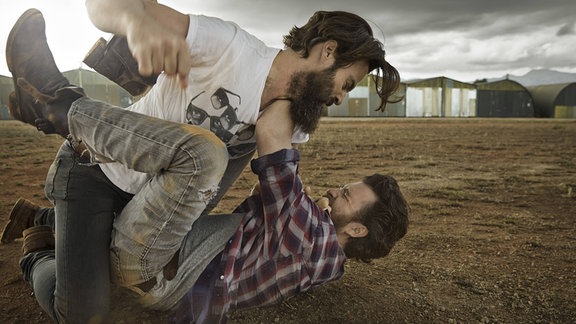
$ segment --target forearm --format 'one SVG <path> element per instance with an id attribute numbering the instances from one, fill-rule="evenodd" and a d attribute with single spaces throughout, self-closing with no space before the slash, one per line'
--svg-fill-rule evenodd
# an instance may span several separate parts
<path id="1" fill-rule="evenodd" d="M 93 24 L 102 31 L 119 35 L 126 36 L 131 24 L 136 21 L 145 21 L 148 14 L 145 8 L 144 0 L 86 0 L 85 4 L 87 9 L 88 15 Z"/>
<path id="2" fill-rule="evenodd" d="M 283 100 L 278 100 L 267 108 L 258 119 L 256 127 L 256 139 L 258 154 L 261 156 L 273 153 L 283 149 L 288 149 L 292 148 L 292 135 L 294 126 L 290 114 L 290 102 Z"/>
<path id="3" fill-rule="evenodd" d="M 94 25 L 100 30 L 122 36 L 127 36 L 131 29 L 139 29 L 142 24 L 157 23 L 166 28 L 185 38 L 188 30 L 188 16 L 178 11 L 164 5 L 158 3 L 154 0 L 86 0 L 86 6 L 89 17 Z"/>
<path id="4" fill-rule="evenodd" d="M 187 85 L 187 79 L 192 63 L 191 55 L 186 38 L 189 26 L 189 16 L 163 5 L 159 4 L 153 0 L 86 0 L 86 5 L 89 16 L 94 25 L 103 31 L 126 37 L 132 55 L 138 63 L 139 73 L 144 76 L 155 75 L 164 72 L 168 75 L 177 75 L 180 81 L 180 86 L 184 89 Z"/>

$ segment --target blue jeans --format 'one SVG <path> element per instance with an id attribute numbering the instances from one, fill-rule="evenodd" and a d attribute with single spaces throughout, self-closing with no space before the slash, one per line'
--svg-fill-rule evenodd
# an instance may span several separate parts
<path id="1" fill-rule="evenodd" d="M 110 280 L 110 268 L 124 286 L 145 281 L 155 276 L 179 248 L 182 240 L 214 195 L 226 168 L 228 158 L 225 146 L 211 133 L 195 126 L 169 122 L 120 109 L 83 97 L 75 102 L 69 112 L 70 131 L 76 140 L 81 140 L 90 151 L 90 158 L 77 154 L 68 141 L 62 145 L 48 173 L 46 184 L 46 195 L 53 202 L 56 216 L 56 251 L 51 255 L 45 251 L 27 255 L 20 261 L 25 277 L 32 285 L 39 304 L 57 321 L 84 322 L 103 319 L 109 310 Z M 110 182 L 97 166 L 97 161 L 117 161 L 137 171 L 153 174 L 152 179 L 134 196 L 120 190 Z M 114 266 L 110 267 L 110 245 L 112 240 Z M 114 222 L 114 238 L 111 235 Z"/>
<path id="2" fill-rule="evenodd" d="M 114 217 L 133 196 L 120 190 L 110 182 L 97 165 L 88 164 L 89 160 L 77 155 L 68 142 L 64 142 L 48 172 L 45 189 L 46 195 L 54 204 L 56 243 L 56 251 L 46 251 L 31 253 L 22 258 L 21 263 L 25 279 L 30 282 L 40 306 L 54 319 L 59 322 L 84 322 L 102 320 L 109 310 L 110 286 L 109 261 L 110 237 Z"/>

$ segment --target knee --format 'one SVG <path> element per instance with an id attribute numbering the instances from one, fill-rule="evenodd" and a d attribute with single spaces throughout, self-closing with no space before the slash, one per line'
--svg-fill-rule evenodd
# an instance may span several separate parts
<path id="1" fill-rule="evenodd" d="M 207 149 L 210 153 L 209 154 L 211 158 L 212 161 L 222 161 L 227 162 L 229 157 L 226 145 L 217 137 L 213 134 L 211 134 L 210 138 L 207 144 Z"/>
<path id="2" fill-rule="evenodd" d="M 201 159 L 202 169 L 207 172 L 213 172 L 213 173 L 221 176 L 224 172 L 227 166 L 228 161 L 229 157 L 226 145 L 215 135 L 212 133 L 207 133 L 204 137 L 204 139 L 200 145 L 197 148 L 202 158 Z"/>

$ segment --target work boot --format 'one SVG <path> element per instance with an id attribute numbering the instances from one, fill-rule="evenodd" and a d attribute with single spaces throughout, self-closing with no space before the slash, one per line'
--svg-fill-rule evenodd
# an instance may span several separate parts
<path id="1" fill-rule="evenodd" d="M 27 93 L 23 91 L 20 91 L 20 94 L 24 99 L 21 101 L 29 103 L 23 106 L 34 109 L 21 109 L 16 96 L 16 92 L 12 91 L 9 95 L 8 108 L 10 113 L 13 118 L 17 120 L 24 121 L 29 124 L 36 126 L 37 130 L 44 132 L 46 134 L 54 134 L 55 132 L 54 126 L 48 121 L 44 118 L 37 118 L 36 111 L 41 112 L 42 110 L 42 105 L 38 104 L 34 98 L 33 98 Z M 20 115 L 25 113 L 25 116 Z M 34 121 L 32 123 L 28 121 Z"/>
<path id="2" fill-rule="evenodd" d="M 41 93 L 53 97 L 57 89 L 69 86 L 69 82 L 58 69 L 47 43 L 45 32 L 45 23 L 42 13 L 36 9 L 29 9 L 21 15 L 11 30 L 7 40 L 6 51 L 7 66 L 12 74 L 14 85 L 14 94 L 10 101 L 10 111 L 13 117 L 23 122 L 36 126 L 36 120 L 45 118 L 41 109 L 42 106 L 37 104 L 32 96 L 23 92 L 18 85 L 18 79 L 23 78 Z"/>
<path id="3" fill-rule="evenodd" d="M 146 77 L 141 76 L 138 71 L 138 64 L 130 52 L 126 38 L 120 36 L 114 35 L 108 42 L 102 38 L 97 41 L 85 57 L 83 62 L 99 73 L 120 86 L 133 96 L 137 96 L 145 93 L 150 87 L 156 83 L 157 75 Z"/>
<path id="4" fill-rule="evenodd" d="M 53 126 L 55 132 L 65 138 L 68 138 L 69 133 L 68 120 L 68 112 L 73 102 L 80 98 L 85 96 L 84 89 L 71 85 L 55 90 L 53 97 L 43 93 L 42 93 L 31 84 L 25 78 L 18 78 L 18 85 L 21 89 L 29 94 L 36 99 L 37 102 L 42 105 L 43 115 L 45 116 L 45 120 Z"/>
<path id="5" fill-rule="evenodd" d="M 23 231 L 33 226 L 34 226 L 34 218 L 40 207 L 37 205 L 21 197 L 15 204 L 9 214 L 9 220 L 4 229 L 1 236 L 1 242 L 5 244 L 13 241 L 23 236 Z"/>
<path id="6" fill-rule="evenodd" d="M 31 227 L 23 231 L 24 239 L 22 249 L 22 254 L 26 255 L 32 252 L 55 249 L 55 239 L 53 231 L 50 226 L 42 225 Z"/>

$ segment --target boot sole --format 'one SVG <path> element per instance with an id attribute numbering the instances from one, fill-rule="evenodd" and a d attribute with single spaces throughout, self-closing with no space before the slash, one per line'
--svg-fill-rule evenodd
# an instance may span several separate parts
<path id="1" fill-rule="evenodd" d="M 23 13 L 14 25 L 9 34 L 6 45 L 6 55 L 7 65 L 10 71 L 10 72 L 14 73 L 13 69 L 13 65 L 11 59 L 12 56 L 10 52 L 13 46 L 14 38 L 17 30 L 19 30 L 24 22 L 29 18 L 33 16 L 38 14 L 42 17 L 42 13 L 36 9 L 29 9 Z"/>
<path id="2" fill-rule="evenodd" d="M 14 75 L 15 71 L 13 65 L 13 63 L 11 59 L 14 40 L 16 36 L 15 36 L 20 29 L 23 24 L 31 17 L 35 15 L 40 15 L 44 21 L 42 13 L 38 10 L 33 8 L 25 11 L 20 17 L 14 25 L 9 34 L 6 45 L 6 60 L 9 71 Z M 17 83 L 18 76 L 13 78 L 14 90 L 19 111 L 21 108 L 20 104 L 22 101 L 20 90 Z M 33 115 L 37 118 L 41 118 L 44 116 L 39 116 L 36 111 L 32 110 Z M 19 112 L 19 115 L 22 116 L 22 112 Z"/>

